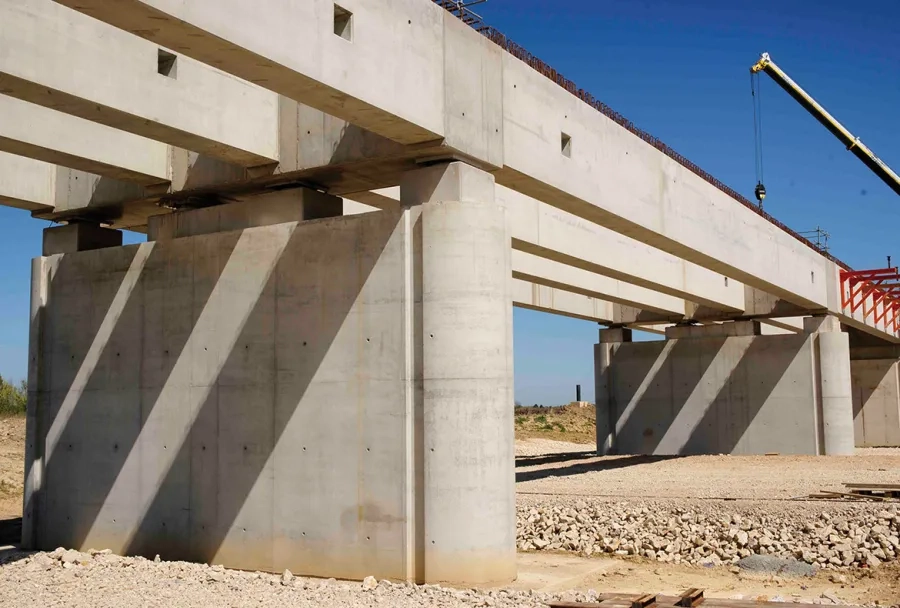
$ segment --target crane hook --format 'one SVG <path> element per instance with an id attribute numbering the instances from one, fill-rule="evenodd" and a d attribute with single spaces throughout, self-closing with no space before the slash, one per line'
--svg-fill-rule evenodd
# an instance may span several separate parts
<path id="1" fill-rule="evenodd" d="M 765 187 L 762 182 L 758 182 L 754 190 L 755 196 L 759 203 L 760 207 L 762 207 L 764 198 L 766 197 L 766 191 Z"/>

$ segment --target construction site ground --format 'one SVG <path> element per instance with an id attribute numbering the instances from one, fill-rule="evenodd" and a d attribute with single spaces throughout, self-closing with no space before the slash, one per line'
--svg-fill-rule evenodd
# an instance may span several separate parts
<path id="1" fill-rule="evenodd" d="M 137 606 L 324 606 L 357 605 L 536 606 L 552 599 L 586 599 L 590 592 L 645 592 L 677 594 L 691 587 L 704 588 L 708 597 L 830 604 L 900 606 L 900 565 L 890 560 L 877 567 L 819 571 L 815 576 L 798 578 L 740 571 L 732 565 L 708 566 L 684 563 L 665 563 L 637 556 L 585 555 L 569 551 L 519 551 L 519 580 L 501 587 L 466 591 L 384 584 L 376 586 L 293 577 L 286 583 L 282 574 L 222 572 L 221 568 L 99 555 L 66 565 L 61 554 L 25 554 L 14 548 L 21 516 L 24 445 L 24 418 L 0 418 L 0 547 L 0 598 L 0 605 Z M 869 512 L 884 505 L 837 501 L 792 499 L 851 482 L 900 483 L 900 449 L 870 449 L 851 457 L 763 456 L 696 456 L 692 457 L 594 456 L 587 431 L 593 412 L 583 411 L 517 412 L 517 420 L 516 483 L 519 512 L 588 503 L 620 508 L 673 508 L 686 513 L 760 512 L 769 517 L 802 518 L 823 510 L 850 517 L 858 510 Z M 561 423 L 551 428 L 538 415 Z"/>

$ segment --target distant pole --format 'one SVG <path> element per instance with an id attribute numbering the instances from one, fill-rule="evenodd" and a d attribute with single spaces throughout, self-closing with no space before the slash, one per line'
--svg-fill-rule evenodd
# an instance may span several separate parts
<path id="1" fill-rule="evenodd" d="M 576 388 L 576 402 L 580 402 L 581 400 L 581 385 L 577 383 Z"/>

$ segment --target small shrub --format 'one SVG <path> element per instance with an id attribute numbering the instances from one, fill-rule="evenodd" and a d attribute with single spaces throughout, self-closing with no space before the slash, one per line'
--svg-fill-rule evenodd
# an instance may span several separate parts
<path id="1" fill-rule="evenodd" d="M 515 423 L 518 425 L 523 425 L 526 421 L 526 417 L 522 416 L 520 416 L 515 418 Z"/>
<path id="2" fill-rule="evenodd" d="M 21 382 L 18 387 L 0 377 L 0 416 L 23 415 L 26 409 L 27 391 L 25 381 Z"/>
<path id="3" fill-rule="evenodd" d="M 544 415 L 540 415 L 536 417 L 535 420 L 538 423 L 546 423 L 546 416 Z"/>
<path id="4" fill-rule="evenodd" d="M 552 424 L 545 424 L 542 428 L 542 430 L 549 431 L 555 430 Z"/>
<path id="5" fill-rule="evenodd" d="M 566 432 L 566 430 L 565 426 L 560 423 L 556 423 L 556 425 L 557 429 L 561 432 Z"/>

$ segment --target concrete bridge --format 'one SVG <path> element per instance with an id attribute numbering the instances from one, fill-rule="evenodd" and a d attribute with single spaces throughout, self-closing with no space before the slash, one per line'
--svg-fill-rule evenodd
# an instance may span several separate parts
<path id="1" fill-rule="evenodd" d="M 600 452 L 851 454 L 855 444 L 900 444 L 897 308 L 878 289 L 788 230 L 495 35 L 480 33 L 429 0 L 273 0 L 264 7 L 241 0 L 0 0 L 0 202 L 63 224 L 46 230 L 42 255 L 33 261 L 24 545 L 86 547 L 325 576 L 467 582 L 503 581 L 515 578 L 511 304 L 603 323 L 595 353 Z M 665 332 L 665 342 L 631 343 L 632 328 Z M 121 229 L 147 232 L 148 243 L 122 247 Z"/>

